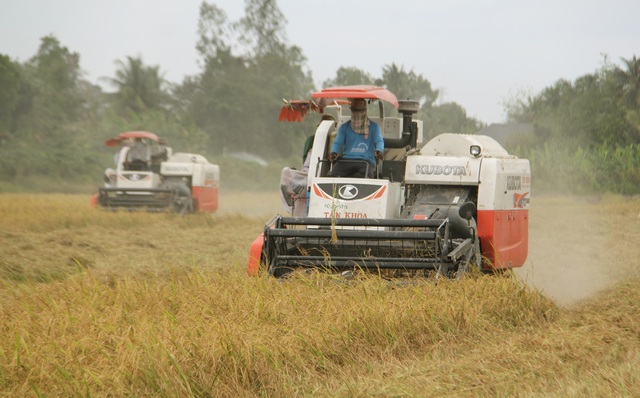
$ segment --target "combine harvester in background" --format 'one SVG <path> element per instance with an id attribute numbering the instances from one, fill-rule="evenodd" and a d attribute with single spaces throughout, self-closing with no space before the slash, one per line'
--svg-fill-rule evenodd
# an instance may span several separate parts
<path id="1" fill-rule="evenodd" d="M 288 101 L 281 112 L 281 120 L 299 120 L 309 112 L 335 113 L 335 117 L 323 117 L 315 133 L 306 183 L 300 185 L 300 178 L 292 179 L 304 189 L 282 189 L 290 194 L 294 216 L 275 215 L 251 246 L 247 272 L 254 275 L 263 270 L 276 277 L 281 277 L 295 270 L 318 269 L 334 273 L 371 272 L 385 277 L 444 276 L 451 278 L 461 277 L 472 265 L 487 273 L 523 266 L 528 250 L 528 213 L 530 189 L 530 166 L 528 161 L 511 155 L 491 137 L 476 135 L 441 134 L 422 146 L 422 122 L 413 120 L 413 115 L 420 109 L 417 101 L 398 101 L 394 95 L 383 88 L 368 86 L 326 88 L 312 95 L 312 101 Z M 378 163 L 376 178 L 340 178 L 327 176 L 333 165 L 329 159 L 331 144 L 340 125 L 350 120 L 346 103 L 355 98 L 365 98 L 369 103 L 369 110 L 379 109 L 379 115 L 369 118 L 380 125 L 385 142 L 384 159 Z M 385 114 L 383 101 L 397 108 L 401 117 L 390 117 Z"/>
<path id="2" fill-rule="evenodd" d="M 116 169 L 108 168 L 105 172 L 105 183 L 92 198 L 92 205 L 112 209 L 141 209 L 149 211 L 173 211 L 183 214 L 197 211 L 214 212 L 218 209 L 218 191 L 220 175 L 219 166 L 210 163 L 202 155 L 187 153 L 173 153 L 172 148 L 167 146 L 153 133 L 141 131 L 120 133 L 117 137 L 106 141 L 105 146 L 120 148 L 115 156 Z"/>

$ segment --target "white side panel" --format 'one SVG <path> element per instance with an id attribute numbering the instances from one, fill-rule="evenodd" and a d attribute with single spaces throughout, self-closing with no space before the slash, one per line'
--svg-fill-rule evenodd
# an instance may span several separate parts
<path id="1" fill-rule="evenodd" d="M 220 180 L 220 169 L 218 165 L 208 164 L 205 169 L 205 180 L 209 180 L 218 181 Z"/>
<path id="2" fill-rule="evenodd" d="M 430 184 L 461 185 L 474 185 L 478 183 L 479 179 L 480 167 L 482 159 L 478 158 L 464 157 L 428 156 L 423 156 L 417 155 L 408 157 L 405 173 L 405 182 L 408 184 L 417 184 L 415 183 Z"/>
<path id="3" fill-rule="evenodd" d="M 383 121 L 380 120 L 380 118 L 370 118 L 374 121 L 380 125 L 384 138 L 394 139 L 398 139 L 402 138 L 403 124 L 403 117 L 385 117 Z M 413 120 L 417 125 L 417 134 L 416 141 L 417 147 L 422 146 L 423 142 L 423 120 Z"/>
<path id="4" fill-rule="evenodd" d="M 208 187 L 217 186 L 219 179 L 219 166 L 210 164 L 205 165 L 197 165 L 193 168 L 194 171 L 191 182 L 193 187 Z"/>
<path id="5" fill-rule="evenodd" d="M 400 183 L 389 182 L 389 184 L 387 201 L 386 218 L 400 218 L 400 207 L 404 204 L 403 189 Z"/>
<path id="6" fill-rule="evenodd" d="M 507 151 L 496 141 L 490 137 L 482 135 L 475 135 L 453 134 L 448 133 L 438 135 L 429 141 L 425 146 L 421 148 L 421 154 L 432 156 L 445 156 L 470 157 L 470 146 L 475 145 L 480 146 L 483 157 L 515 158 L 515 156 L 509 155 Z"/>
<path id="7" fill-rule="evenodd" d="M 171 162 L 167 161 L 162 163 L 160 173 L 166 176 L 190 176 L 194 174 L 194 169 L 197 165 L 194 163 L 185 163 Z"/>
<path id="8" fill-rule="evenodd" d="M 528 208 L 531 188 L 531 177 L 529 160 L 524 159 L 483 159 L 478 196 L 478 210 L 511 210 L 517 208 Z"/>
<path id="9" fill-rule="evenodd" d="M 482 165 L 480 176 L 480 182 L 478 190 L 478 197 L 477 210 L 492 210 L 496 209 L 496 191 L 497 177 L 502 161 L 499 159 L 485 159 Z"/>
<path id="10" fill-rule="evenodd" d="M 168 163 L 188 163 L 207 164 L 208 162 L 206 158 L 202 155 L 189 153 L 178 152 L 171 155 L 168 159 Z"/>
<path id="11" fill-rule="evenodd" d="M 311 157 L 309 165 L 308 175 L 310 176 L 309 181 L 309 186 L 311 185 L 313 177 L 316 176 L 319 166 L 318 159 L 325 159 L 326 157 L 327 143 L 328 145 L 329 134 L 332 129 L 334 122 L 329 120 L 325 120 L 320 123 L 316 131 L 312 149 L 310 155 Z"/>
<path id="12" fill-rule="evenodd" d="M 115 159 L 116 166 L 117 172 L 121 172 L 125 170 L 124 164 L 127 158 L 128 152 L 130 148 L 130 147 L 126 146 L 122 146 Z"/>

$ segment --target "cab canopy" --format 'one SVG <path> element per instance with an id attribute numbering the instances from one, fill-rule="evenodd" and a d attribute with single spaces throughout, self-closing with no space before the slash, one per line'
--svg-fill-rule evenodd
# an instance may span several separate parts
<path id="1" fill-rule="evenodd" d="M 132 131 L 128 132 L 124 132 L 120 134 L 116 137 L 110 139 L 105 142 L 105 146 L 112 147 L 118 146 L 124 141 L 137 138 L 147 139 L 159 143 L 160 141 L 156 134 L 150 132 L 140 131 Z"/>
<path id="2" fill-rule="evenodd" d="M 332 104 L 349 104 L 348 99 L 358 98 L 365 99 L 375 99 L 385 101 L 398 108 L 398 101 L 395 95 L 386 89 L 377 86 L 367 85 L 354 85 L 352 86 L 330 87 L 312 94 L 312 100 L 284 100 L 285 104 L 281 108 L 279 116 L 279 121 L 302 121 L 310 111 L 322 113 L 325 107 Z"/>
<path id="3" fill-rule="evenodd" d="M 320 102 L 325 102 L 329 103 L 333 100 L 345 98 L 351 98 L 374 99 L 383 100 L 390 103 L 397 108 L 398 106 L 398 101 L 395 95 L 389 91 L 381 87 L 368 85 L 355 85 L 353 86 L 349 86 L 326 88 L 321 91 L 312 94 L 312 99 L 320 99 Z"/>

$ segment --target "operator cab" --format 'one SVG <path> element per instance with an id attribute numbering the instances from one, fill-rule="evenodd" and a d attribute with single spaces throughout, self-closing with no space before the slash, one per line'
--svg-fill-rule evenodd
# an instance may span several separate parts
<path id="1" fill-rule="evenodd" d="M 377 166 L 376 179 L 387 179 L 393 182 L 402 182 L 404 177 L 406 158 L 408 152 L 414 148 L 419 147 L 423 144 L 423 122 L 419 120 L 412 120 L 411 115 L 419 110 L 419 104 L 415 101 L 399 101 L 399 116 L 386 116 L 383 101 L 379 100 L 368 100 L 368 107 L 367 111 L 369 119 L 380 126 L 385 143 L 384 158 Z M 315 177 L 327 177 L 332 165 L 329 159 L 329 155 L 338 130 L 342 124 L 350 121 L 351 117 L 348 102 L 324 107 L 324 113 L 331 115 L 336 123 L 322 125 L 322 120 L 318 127 L 314 147 L 323 147 L 323 151 L 314 151 L 310 162 L 317 163 L 309 169 Z"/>

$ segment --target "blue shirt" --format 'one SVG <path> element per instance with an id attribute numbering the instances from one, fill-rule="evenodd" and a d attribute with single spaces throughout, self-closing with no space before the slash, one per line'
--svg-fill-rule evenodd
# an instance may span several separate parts
<path id="1" fill-rule="evenodd" d="M 374 155 L 375 150 L 382 152 L 384 151 L 384 142 L 380 127 L 377 123 L 370 121 L 368 138 L 366 140 L 364 134 L 356 134 L 351 127 L 350 121 L 341 125 L 335 140 L 332 145 L 331 151 L 340 154 L 342 148 L 343 158 L 348 159 L 360 159 L 365 160 L 374 165 L 377 163 Z"/>

